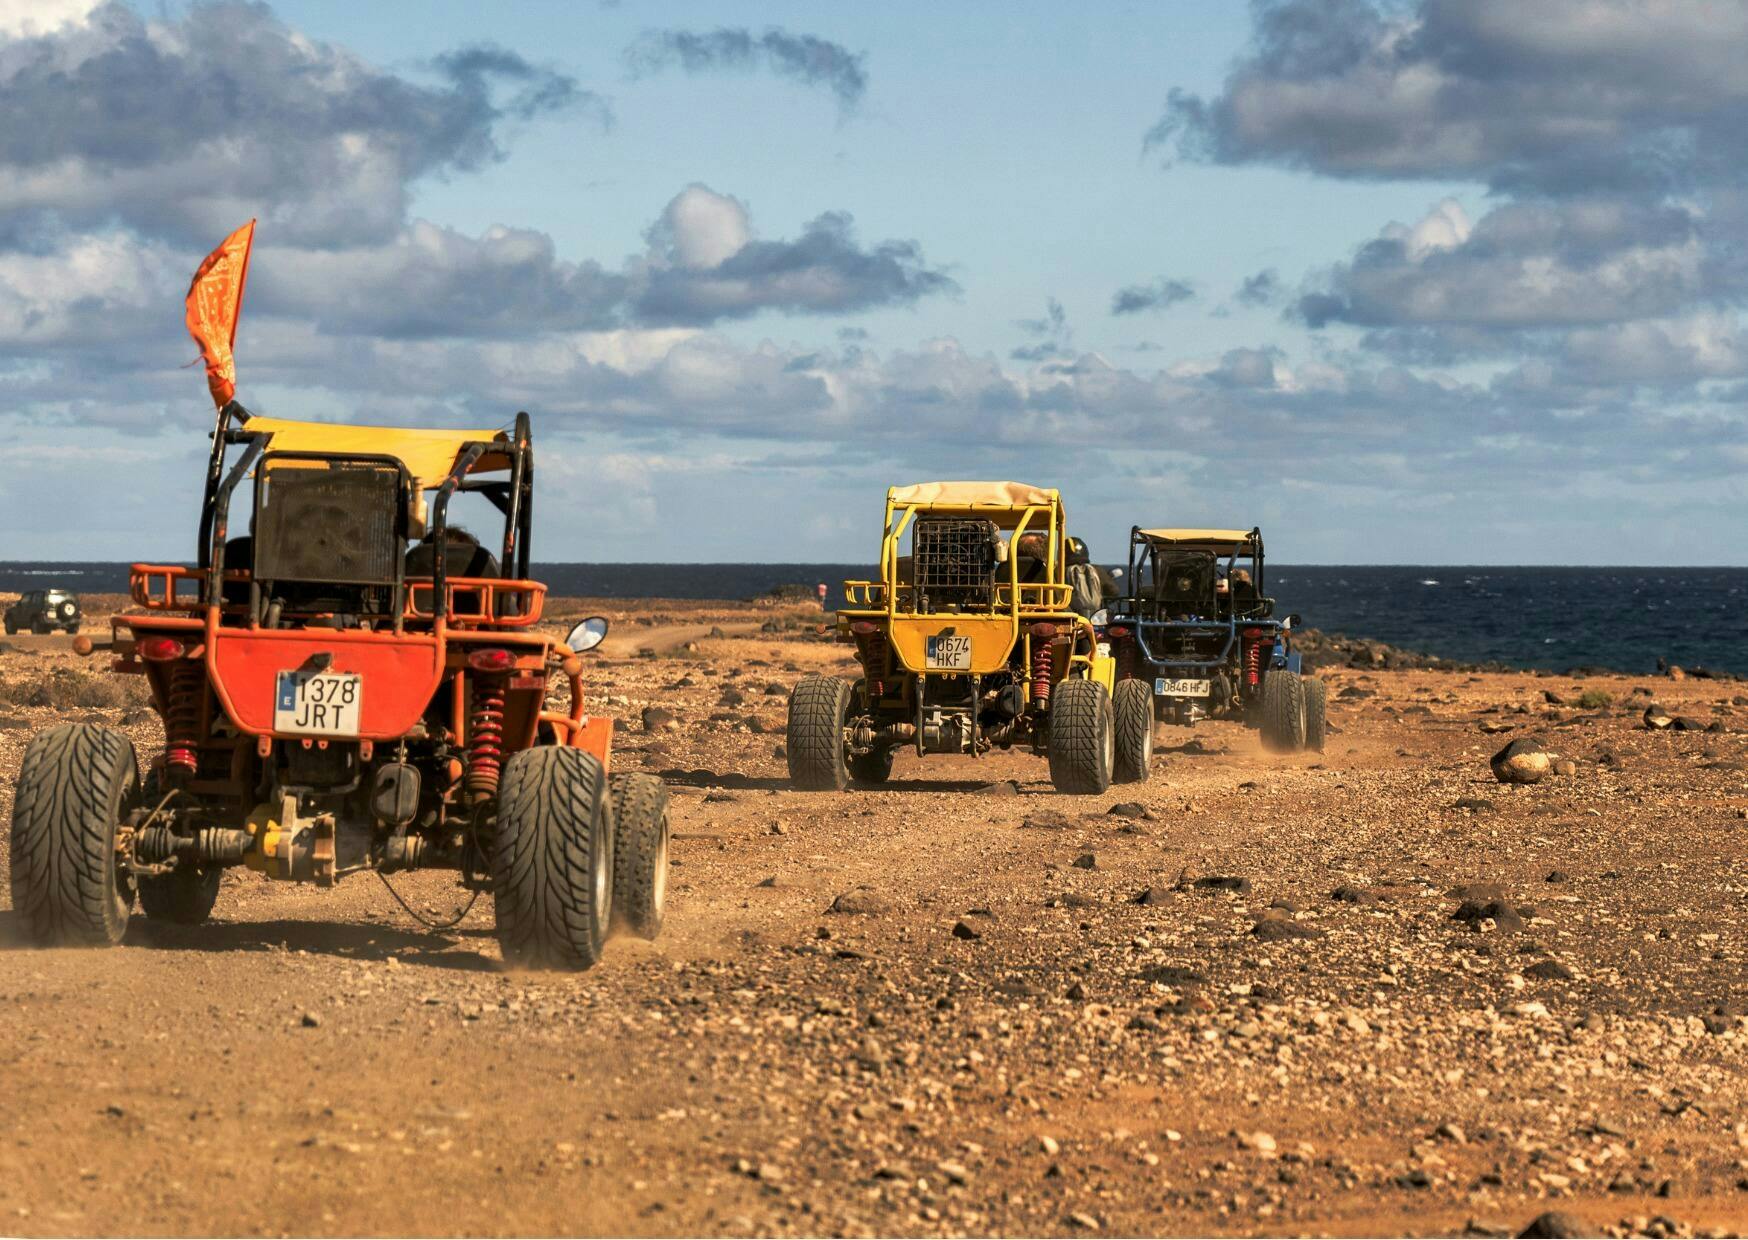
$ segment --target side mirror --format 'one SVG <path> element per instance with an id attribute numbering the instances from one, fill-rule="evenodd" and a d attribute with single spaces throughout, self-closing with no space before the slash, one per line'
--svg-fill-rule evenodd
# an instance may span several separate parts
<path id="1" fill-rule="evenodd" d="M 565 643 L 573 653 L 581 653 L 599 646 L 609 632 L 609 623 L 604 617 L 594 616 L 583 620 L 570 631 Z"/>
<path id="2" fill-rule="evenodd" d="M 1283 624 L 1283 628 L 1291 629 L 1299 626 L 1302 622 L 1301 616 L 1297 613 L 1291 613 L 1286 618 Z"/>
<path id="3" fill-rule="evenodd" d="M 1121 579 L 1125 574 L 1125 570 L 1121 568 L 1110 569 L 1111 575 L 1114 579 Z"/>
<path id="4" fill-rule="evenodd" d="M 1091 623 L 1096 627 L 1103 627 L 1109 623 L 1109 610 L 1106 608 L 1102 608 L 1097 611 L 1089 618 Z"/>

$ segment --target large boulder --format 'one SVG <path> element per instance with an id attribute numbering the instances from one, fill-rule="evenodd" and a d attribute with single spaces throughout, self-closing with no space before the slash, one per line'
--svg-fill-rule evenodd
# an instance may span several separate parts
<path id="1" fill-rule="evenodd" d="M 1551 772 L 1552 760 L 1541 741 L 1534 737 L 1522 737 L 1510 742 L 1491 758 L 1491 767 L 1495 777 L 1500 783 L 1537 784 Z"/>

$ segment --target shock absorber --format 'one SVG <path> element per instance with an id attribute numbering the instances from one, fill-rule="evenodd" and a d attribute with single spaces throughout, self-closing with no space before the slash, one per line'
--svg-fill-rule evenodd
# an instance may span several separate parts
<path id="1" fill-rule="evenodd" d="M 180 659 L 167 667 L 167 691 L 165 767 L 166 775 L 179 778 L 191 778 L 197 771 L 201 705 L 201 698 L 205 688 L 205 669 L 198 660 Z"/>
<path id="2" fill-rule="evenodd" d="M 851 629 L 857 643 L 859 656 L 863 665 L 869 700 L 874 702 L 885 695 L 884 674 L 887 655 L 887 638 L 884 628 L 876 623 L 864 620 L 853 623 Z"/>
<path id="3" fill-rule="evenodd" d="M 1048 705 L 1053 684 L 1054 658 L 1054 639 L 1056 635 L 1056 625 L 1048 622 L 1040 622 L 1031 626 L 1029 631 L 1032 638 L 1030 697 L 1033 705 L 1041 709 Z"/>
<path id="4" fill-rule="evenodd" d="M 483 673 L 472 676 L 472 706 L 469 729 L 466 786 L 470 797 L 476 801 L 489 800 L 497 794 L 502 762 L 503 719 L 505 700 L 504 676 L 496 673 Z"/>
<path id="5" fill-rule="evenodd" d="M 1118 680 L 1133 678 L 1136 674 L 1136 661 L 1137 653 L 1132 629 L 1126 625 L 1111 625 L 1106 630 L 1106 635 L 1110 642 L 1116 665 L 1116 676 Z"/>
<path id="6" fill-rule="evenodd" d="M 1262 653 L 1265 643 L 1260 639 L 1261 635 L 1259 630 L 1250 630 L 1245 633 L 1246 640 L 1244 648 L 1245 670 L 1246 682 L 1252 689 L 1260 684 L 1260 673 Z"/>

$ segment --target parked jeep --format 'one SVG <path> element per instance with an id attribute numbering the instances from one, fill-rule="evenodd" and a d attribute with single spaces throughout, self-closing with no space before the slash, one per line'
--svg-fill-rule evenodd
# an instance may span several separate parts
<path id="1" fill-rule="evenodd" d="M 52 588 L 25 592 L 15 604 L 4 613 L 4 630 L 10 636 L 24 629 L 41 635 L 63 628 L 68 634 L 76 634 L 80 629 L 81 614 L 77 595 L 68 591 Z"/>

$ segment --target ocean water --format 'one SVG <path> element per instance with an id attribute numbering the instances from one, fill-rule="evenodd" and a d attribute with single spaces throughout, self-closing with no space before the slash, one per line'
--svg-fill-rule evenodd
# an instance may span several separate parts
<path id="1" fill-rule="evenodd" d="M 1357 566 L 1298 566 L 1269 564 L 1266 584 L 1281 613 L 1298 612 L 1305 623 L 1331 633 L 1363 637 L 1464 662 L 1497 662 L 1523 668 L 1603 667 L 1630 673 L 1650 673 L 1660 658 L 1685 667 L 1698 666 L 1748 676 L 1748 568 L 1613 567 L 1591 568 Z M 836 564 L 570 564 L 536 565 L 536 574 L 558 595 L 747 599 L 780 584 L 829 582 L 836 600 L 843 578 L 870 576 L 871 566 Z M 84 592 L 124 592 L 128 567 L 114 563 L 0 562 L 0 592 L 58 585 Z"/>

